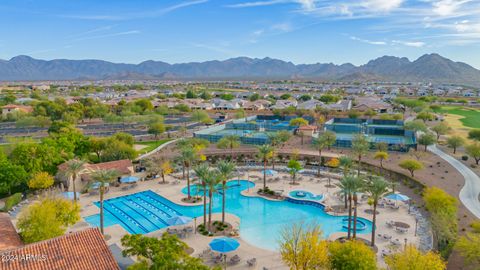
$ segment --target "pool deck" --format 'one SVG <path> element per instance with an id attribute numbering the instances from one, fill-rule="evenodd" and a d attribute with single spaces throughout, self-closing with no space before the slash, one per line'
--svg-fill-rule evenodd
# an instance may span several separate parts
<path id="1" fill-rule="evenodd" d="M 393 239 L 398 239 L 403 245 L 395 247 L 387 241 L 377 237 L 376 242 L 379 251 L 377 255 L 380 266 L 385 266 L 381 254 L 382 250 L 403 248 L 405 238 L 409 244 L 418 244 L 419 238 L 414 236 L 415 217 L 407 213 L 408 209 L 403 203 L 399 202 L 400 207 L 397 211 L 389 208 L 378 208 L 377 223 L 377 229 L 376 234 L 386 234 L 391 235 Z M 339 190 L 338 186 L 326 189 L 327 180 L 326 175 L 320 177 L 312 176 L 300 176 L 304 179 L 298 181 L 300 185 L 290 185 L 290 175 L 284 173 L 280 173 L 272 177 L 267 177 L 267 185 L 273 190 L 282 190 L 284 195 L 288 195 L 289 191 L 301 189 L 317 194 L 324 194 L 326 198 L 323 202 L 326 206 L 342 205 L 343 201 L 335 195 Z M 186 186 L 186 180 L 177 185 L 171 184 L 175 179 L 167 175 L 168 184 L 159 184 L 158 180 L 139 182 L 137 187 L 125 191 L 118 187 L 111 187 L 109 192 L 105 195 L 105 199 L 121 196 L 147 190 L 151 190 L 179 205 L 192 205 L 180 201 L 185 196 L 180 190 Z M 270 269 L 289 269 L 282 262 L 279 253 L 255 247 L 239 237 L 240 248 L 231 254 L 238 254 L 241 258 L 239 265 L 227 267 L 231 269 L 253 269 L 246 266 L 246 259 L 257 258 L 257 270 L 266 267 Z M 194 249 L 193 257 L 197 255 L 207 248 L 212 238 L 197 234 L 191 234 L 182 240 Z M 92 204 L 98 200 L 98 195 L 93 196 L 86 194 L 80 195 L 81 213 L 82 218 L 99 213 L 99 208 Z M 257 189 L 263 187 L 263 174 L 258 170 L 252 170 L 241 179 L 247 179 L 257 184 L 253 189 L 243 191 L 241 195 L 250 196 L 257 196 Z M 120 238 L 128 232 L 118 224 L 105 228 L 105 234 L 109 235 L 108 244 L 116 244 L 121 247 Z M 387 226 L 386 222 L 391 220 L 405 222 L 411 226 L 407 233 L 400 233 Z M 366 209 L 371 209 L 366 200 L 361 200 L 358 209 L 358 216 L 371 220 L 373 215 L 365 213 Z M 226 220 L 235 227 L 238 227 L 240 221 L 238 217 L 227 213 Z M 90 225 L 82 220 L 68 230 L 72 231 L 83 229 Z M 342 232 L 330 234 L 329 240 L 334 240 L 347 234 Z M 146 234 L 150 236 L 160 236 L 166 229 L 163 229 Z M 357 233 L 357 237 L 370 240 L 371 234 Z M 222 214 L 212 214 L 212 220 L 219 220 Z M 335 177 L 331 177 L 331 184 L 339 183 Z M 278 176 L 282 180 L 276 181 L 270 181 Z M 197 225 L 201 222 L 201 218 L 197 218 Z M 339 215 L 347 215 L 346 212 Z M 204 204 L 200 202 L 195 205 Z"/>

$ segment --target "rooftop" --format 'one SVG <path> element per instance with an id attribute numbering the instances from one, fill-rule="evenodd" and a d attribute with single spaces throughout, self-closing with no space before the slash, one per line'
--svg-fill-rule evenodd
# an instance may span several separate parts
<path id="1" fill-rule="evenodd" d="M 19 270 L 23 269 L 28 270 L 57 270 L 55 269 L 84 270 L 92 269 L 99 270 L 113 270 L 119 268 L 103 237 L 98 228 L 90 228 L 82 231 L 70 233 L 59 237 L 27 245 L 19 248 L 8 251 L 8 254 L 16 257 L 19 259 L 2 262 L 1 269 L 10 270 Z"/>

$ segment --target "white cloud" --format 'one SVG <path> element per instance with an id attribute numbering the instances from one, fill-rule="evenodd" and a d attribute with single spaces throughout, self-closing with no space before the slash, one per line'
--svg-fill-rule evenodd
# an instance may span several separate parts
<path id="1" fill-rule="evenodd" d="M 373 45 L 387 45 L 387 43 L 383 41 L 373 41 L 365 39 L 363 39 L 353 36 L 351 36 L 350 39 Z"/>
<path id="2" fill-rule="evenodd" d="M 291 2 L 292 1 L 284 0 L 271 0 L 269 1 L 262 1 L 248 2 L 235 4 L 227 5 L 227 7 L 234 8 L 243 8 L 254 7 L 267 6 Z"/>
<path id="3" fill-rule="evenodd" d="M 281 23 L 273 25 L 271 27 L 272 30 L 276 30 L 284 32 L 289 32 L 293 29 L 291 24 L 289 23 Z"/>
<path id="4" fill-rule="evenodd" d="M 400 7 L 404 1 L 405 0 L 365 0 L 361 2 L 361 5 L 370 10 L 374 11 L 378 11 L 387 12 L 395 9 Z"/>
<path id="5" fill-rule="evenodd" d="M 314 10 L 316 6 L 314 0 L 298 0 L 298 1 L 301 5 L 304 10 L 309 11 Z"/>
<path id="6" fill-rule="evenodd" d="M 471 2 L 471 0 L 438 0 L 432 2 L 433 11 L 437 14 L 443 16 L 451 15 L 458 11 L 459 8 L 463 5 L 467 3 Z"/>
<path id="7" fill-rule="evenodd" d="M 397 44 L 404 45 L 404 46 L 420 48 L 420 47 L 424 47 L 426 44 L 425 42 L 417 41 L 406 41 L 392 40 L 392 43 Z"/>
<path id="8" fill-rule="evenodd" d="M 79 41 L 95 39 L 99 39 L 111 37 L 123 36 L 128 35 L 138 34 L 141 32 L 138 30 L 131 30 L 129 31 L 119 32 L 106 34 L 102 35 L 91 36 L 83 37 L 72 40 L 73 41 Z"/>
<path id="9" fill-rule="evenodd" d="M 210 0 L 195 0 L 193 1 L 187 1 L 160 9 L 144 12 L 132 13 L 120 15 L 61 15 L 61 17 L 67 18 L 87 20 L 101 20 L 112 21 L 127 20 L 147 18 L 153 18 L 161 16 L 179 9 L 201 4 L 206 3 Z"/>

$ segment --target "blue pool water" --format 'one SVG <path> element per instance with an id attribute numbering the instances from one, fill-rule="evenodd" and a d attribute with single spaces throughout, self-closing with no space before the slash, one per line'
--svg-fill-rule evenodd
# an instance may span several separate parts
<path id="1" fill-rule="evenodd" d="M 345 226 L 348 220 L 343 216 L 331 216 L 323 211 L 323 206 L 313 202 L 291 201 L 271 201 L 256 197 L 247 197 L 240 194 L 241 191 L 253 187 L 254 183 L 244 180 L 227 182 L 228 186 L 226 193 L 226 211 L 237 216 L 241 219 L 240 232 L 243 239 L 256 246 L 271 250 L 276 250 L 279 233 L 284 227 L 300 221 L 307 223 L 316 221 L 321 227 L 325 237 L 336 232 L 346 232 Z M 105 226 L 119 224 L 129 232 L 143 234 L 167 227 L 166 220 L 176 215 L 183 215 L 193 217 L 199 217 L 197 224 L 202 223 L 203 206 L 180 206 L 149 190 L 133 194 L 105 200 Z M 217 213 L 221 212 L 221 193 L 215 193 L 213 200 L 213 212 Z M 365 219 L 359 218 L 362 223 L 367 224 L 357 233 L 369 233 L 371 229 L 371 222 Z M 88 222 L 95 225 L 99 225 L 98 214 L 84 218 Z M 198 188 L 192 184 L 191 193 L 196 194 Z M 186 187 L 181 191 L 186 194 Z"/>
<path id="2" fill-rule="evenodd" d="M 289 193 L 289 197 L 290 196 L 297 199 L 303 199 L 307 200 L 320 201 L 324 198 L 322 194 L 316 195 L 310 192 L 302 190 L 294 190 Z"/>

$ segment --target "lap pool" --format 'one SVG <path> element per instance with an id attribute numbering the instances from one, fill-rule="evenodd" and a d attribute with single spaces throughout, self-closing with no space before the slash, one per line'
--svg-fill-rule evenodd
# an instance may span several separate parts
<path id="1" fill-rule="evenodd" d="M 349 220 L 344 216 L 333 216 L 325 213 L 322 205 L 312 202 L 290 199 L 283 201 L 271 201 L 256 197 L 247 197 L 240 194 L 241 191 L 253 187 L 254 183 L 244 180 L 229 181 L 226 193 L 226 212 L 237 216 L 241 219 L 240 230 L 242 239 L 256 246 L 270 250 L 276 250 L 279 233 L 284 227 L 300 221 L 307 222 L 315 222 L 321 225 L 325 238 L 336 232 L 346 232 L 345 226 Z M 119 224 L 129 232 L 133 234 L 143 234 L 167 227 L 166 220 L 174 216 L 183 215 L 191 217 L 199 217 L 197 224 L 202 223 L 203 206 L 184 206 L 178 205 L 150 190 L 110 199 L 104 201 L 105 219 L 105 226 Z M 221 191 L 214 195 L 212 212 L 221 213 L 221 200 L 222 196 Z M 366 226 L 359 226 L 358 233 L 371 233 L 371 222 L 362 218 L 357 219 Z M 88 223 L 98 226 L 99 222 L 99 215 L 84 217 Z M 191 186 L 191 194 L 194 195 L 198 192 L 204 194 L 195 186 Z M 186 187 L 181 191 L 186 194 Z"/>

